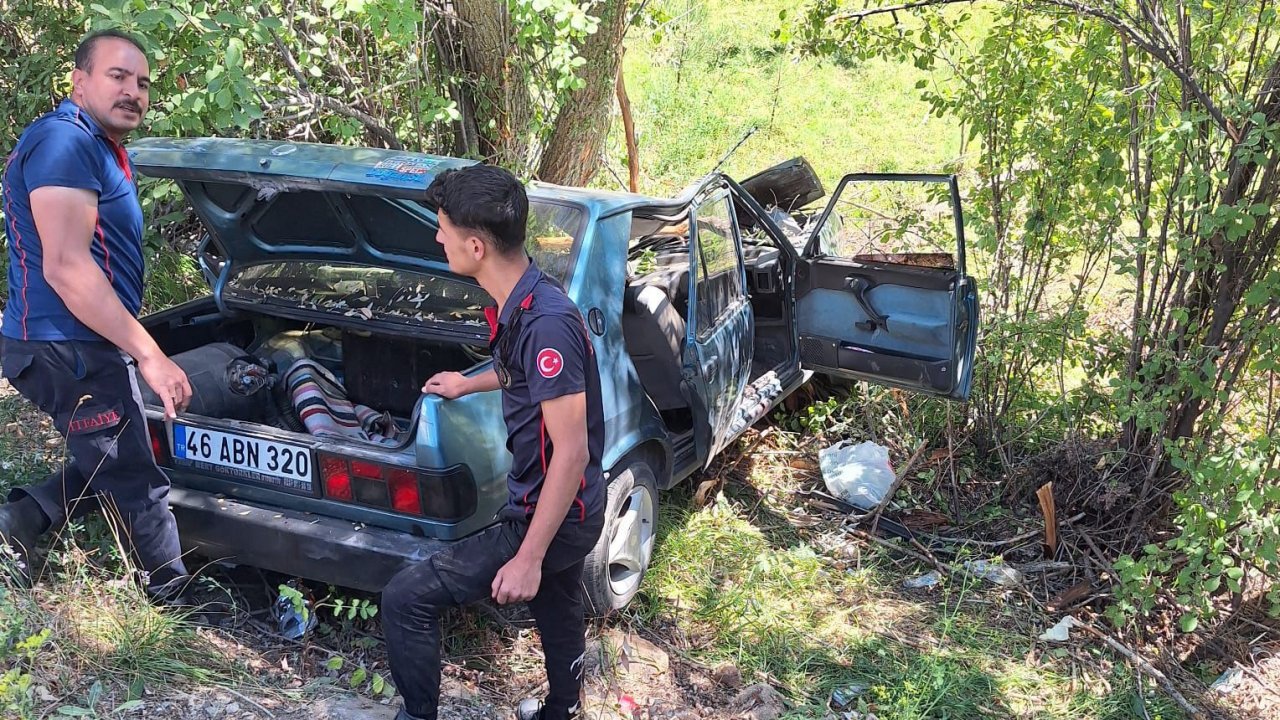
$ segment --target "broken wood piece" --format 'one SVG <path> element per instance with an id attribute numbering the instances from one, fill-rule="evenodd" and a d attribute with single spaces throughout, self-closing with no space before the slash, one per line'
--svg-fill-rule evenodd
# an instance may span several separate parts
<path id="1" fill-rule="evenodd" d="M 1176 702 L 1193 718 L 1202 718 L 1206 717 L 1205 713 L 1186 699 L 1173 684 L 1165 674 L 1136 652 L 1116 640 L 1106 633 L 1086 623 L 1080 623 L 1076 626 L 1102 640 L 1114 650 L 1122 655 L 1138 670 L 1147 674 L 1158 682 L 1168 695 Z"/>
<path id="2" fill-rule="evenodd" d="M 1092 585 L 1090 581 L 1086 580 L 1082 580 L 1056 595 L 1046 603 L 1046 609 L 1052 612 L 1060 612 L 1088 596 L 1092 590 Z"/>
<path id="3" fill-rule="evenodd" d="M 927 441 L 921 441 L 907 461 L 899 469 L 891 485 L 872 514 L 871 532 L 876 533 L 881 515 L 904 480 L 919 459 L 927 448 Z"/>
<path id="4" fill-rule="evenodd" d="M 1045 537 L 1050 556 L 1056 555 L 1057 549 L 1057 531 L 1056 508 L 1052 490 L 1053 483 L 1050 481 L 1039 488 L 1036 493 L 1045 521 Z"/>

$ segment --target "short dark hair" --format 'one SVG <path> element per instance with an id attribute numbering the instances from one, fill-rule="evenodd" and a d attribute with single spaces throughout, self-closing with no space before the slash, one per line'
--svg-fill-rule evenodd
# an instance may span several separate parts
<path id="1" fill-rule="evenodd" d="M 424 199 L 428 205 L 447 214 L 451 222 L 461 227 L 481 233 L 502 254 L 512 254 L 524 248 L 528 213 L 528 199 L 524 187 L 512 173 L 500 167 L 480 164 L 446 171 L 437 176 L 428 188 Z"/>
<path id="2" fill-rule="evenodd" d="M 146 50 L 137 38 L 121 30 L 113 28 L 108 28 L 95 31 L 86 36 L 77 46 L 74 57 L 75 67 L 85 72 L 91 73 L 93 66 L 93 53 L 99 40 L 106 38 L 114 38 L 123 40 L 132 44 L 146 57 Z"/>

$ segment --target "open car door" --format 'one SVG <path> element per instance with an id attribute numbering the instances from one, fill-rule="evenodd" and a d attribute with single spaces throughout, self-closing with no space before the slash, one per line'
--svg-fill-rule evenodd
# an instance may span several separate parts
<path id="1" fill-rule="evenodd" d="M 746 288 L 740 236 L 726 183 L 716 175 L 697 194 L 690 216 L 690 276 L 687 336 L 682 359 L 685 393 L 692 403 L 695 447 L 705 466 L 731 439 L 734 418 L 751 370 L 753 314 Z"/>
<path id="2" fill-rule="evenodd" d="M 970 389 L 978 319 L 977 295 L 973 279 L 966 274 L 963 223 L 959 194 L 954 175 L 854 174 L 844 177 L 814 226 L 796 272 L 797 329 L 802 368 L 833 376 L 868 381 L 959 400 L 967 399 Z"/>

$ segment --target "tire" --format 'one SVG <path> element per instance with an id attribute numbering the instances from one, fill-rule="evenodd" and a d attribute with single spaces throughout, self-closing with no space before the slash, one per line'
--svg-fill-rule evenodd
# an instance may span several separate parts
<path id="1" fill-rule="evenodd" d="M 587 608 L 590 615 L 603 616 L 625 607 L 637 593 L 652 557 L 657 527 L 658 492 L 652 472 L 647 465 L 636 463 L 629 466 L 614 477 L 608 488 L 606 514 L 601 536 L 594 549 L 586 557 L 583 578 Z"/>

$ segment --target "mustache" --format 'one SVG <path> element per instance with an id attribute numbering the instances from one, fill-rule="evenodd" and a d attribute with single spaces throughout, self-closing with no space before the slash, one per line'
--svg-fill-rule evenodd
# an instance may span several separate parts
<path id="1" fill-rule="evenodd" d="M 138 114 L 142 114 L 142 110 L 139 104 L 135 102 L 125 101 L 115 103 L 114 107 L 122 108 L 133 111 Z"/>

